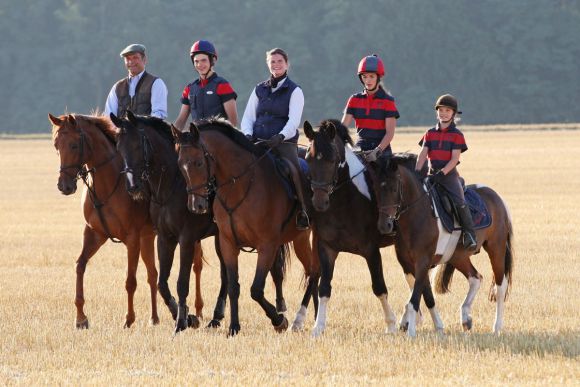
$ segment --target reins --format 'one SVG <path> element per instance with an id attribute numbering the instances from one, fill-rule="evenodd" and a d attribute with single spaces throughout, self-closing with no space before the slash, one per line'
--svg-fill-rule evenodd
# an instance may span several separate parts
<path id="1" fill-rule="evenodd" d="M 108 158 L 90 169 L 88 169 L 84 160 L 84 155 L 85 135 L 83 130 L 79 128 L 80 132 L 79 147 L 79 164 L 61 166 L 59 171 L 78 180 L 82 180 L 88 191 L 93 207 L 97 212 L 98 216 L 106 235 L 107 239 L 109 239 L 114 243 L 121 243 L 122 241 L 113 237 L 111 233 L 105 218 L 102 212 L 102 208 L 115 192 L 119 184 L 121 176 L 121 172 L 117 177 L 116 182 L 111 192 L 103 202 L 99 200 L 96 190 L 96 185 L 94 175 L 96 171 L 110 162 L 118 155 L 117 151 Z M 77 172 L 74 177 L 65 171 L 71 168 L 78 168 Z M 92 188 L 88 181 L 88 176 L 91 174 Z M 90 142 L 85 143 L 90 147 Z"/>

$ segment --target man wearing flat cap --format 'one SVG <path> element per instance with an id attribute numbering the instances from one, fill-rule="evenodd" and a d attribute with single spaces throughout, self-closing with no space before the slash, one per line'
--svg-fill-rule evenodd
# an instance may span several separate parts
<path id="1" fill-rule="evenodd" d="M 147 62 L 146 49 L 144 45 L 140 44 L 131 44 L 124 49 L 120 54 L 128 71 L 128 77 L 119 80 L 111 89 L 106 101 L 104 114 L 108 116 L 111 112 L 120 117 L 124 117 L 128 109 L 137 114 L 154 116 L 163 119 L 167 119 L 167 88 L 162 79 L 150 74 L 145 71 L 145 66 Z"/>

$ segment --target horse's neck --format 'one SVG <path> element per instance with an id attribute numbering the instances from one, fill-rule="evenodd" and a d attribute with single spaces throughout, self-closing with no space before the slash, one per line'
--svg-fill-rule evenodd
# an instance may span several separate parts
<path id="1" fill-rule="evenodd" d="M 430 197 L 424 190 L 422 184 L 419 183 L 414 176 L 407 168 L 399 164 L 398 168 L 402 181 L 402 188 L 403 192 L 402 201 L 402 206 L 411 206 L 407 212 L 409 214 L 414 216 L 416 211 L 423 212 L 423 204 L 428 203 L 429 205 Z"/>
<path id="2" fill-rule="evenodd" d="M 251 164 L 256 160 L 255 156 L 248 151 L 242 148 L 224 135 L 212 132 L 208 132 L 203 138 L 208 151 L 215 160 L 215 174 L 219 184 L 232 178 L 237 177 L 245 173 L 245 175 L 252 175 L 254 171 L 245 172 L 251 167 L 256 171 L 259 171 L 263 163 L 259 163 L 252 167 Z"/>
<path id="3" fill-rule="evenodd" d="M 86 160 L 87 168 L 90 170 L 94 168 L 94 175 L 97 175 L 102 169 L 105 175 L 109 175 L 110 171 L 104 171 L 111 169 L 121 171 L 121 163 L 114 160 L 118 154 L 116 149 L 101 130 L 95 126 L 92 125 L 82 129 L 87 138 L 87 144 L 83 144 L 85 154 L 90 155 Z"/>
<path id="4" fill-rule="evenodd" d="M 148 129 L 146 133 L 151 146 L 150 150 L 153 164 L 150 172 L 150 177 L 149 181 L 150 187 L 157 194 L 163 195 L 168 190 L 172 190 L 172 186 L 175 179 L 180 179 L 182 175 L 178 169 L 177 156 L 173 144 L 168 141 L 154 129 Z"/>

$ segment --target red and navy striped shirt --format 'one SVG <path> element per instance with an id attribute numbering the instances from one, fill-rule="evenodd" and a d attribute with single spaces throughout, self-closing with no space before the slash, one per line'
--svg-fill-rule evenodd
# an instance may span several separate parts
<path id="1" fill-rule="evenodd" d="M 216 90 L 216 94 L 221 98 L 222 104 L 228 101 L 228 100 L 237 98 L 237 95 L 232 87 L 229 82 L 222 78 L 222 82 L 218 83 Z M 209 79 L 198 79 L 192 83 L 187 85 L 184 89 L 181 98 L 181 102 L 182 104 L 190 106 L 191 102 L 189 98 L 190 92 L 190 88 L 195 82 L 199 83 L 201 88 L 205 87 Z M 217 74 L 213 73 L 212 77 Z"/>
<path id="2" fill-rule="evenodd" d="M 460 130 L 456 128 L 455 124 L 451 123 L 447 128 L 441 128 L 439 122 L 436 127 L 429 129 L 420 140 L 419 145 L 427 147 L 428 151 L 427 156 L 432 169 L 438 170 L 443 168 L 452 157 L 452 151 L 458 148 L 462 152 L 466 151 L 468 148 L 465 141 L 464 136 Z"/>
<path id="3" fill-rule="evenodd" d="M 348 100 L 345 112 L 353 116 L 359 137 L 365 139 L 382 139 L 386 132 L 385 119 L 391 117 L 398 119 L 400 116 L 396 106 L 394 98 L 382 88 L 379 88 L 375 94 L 367 94 L 366 91 L 352 95 Z"/>

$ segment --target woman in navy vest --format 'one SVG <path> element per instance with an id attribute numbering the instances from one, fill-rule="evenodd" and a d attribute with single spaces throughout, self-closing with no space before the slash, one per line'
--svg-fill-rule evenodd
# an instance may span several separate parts
<path id="1" fill-rule="evenodd" d="M 297 141 L 299 136 L 298 127 L 300 123 L 304 104 L 304 97 L 301 88 L 288 77 L 287 72 L 289 67 L 288 56 L 285 51 L 279 48 L 274 48 L 266 53 L 266 61 L 271 75 L 269 79 L 256 85 L 249 98 L 241 123 L 242 132 L 252 140 L 264 140 L 269 147 L 277 149 L 279 156 L 290 161 L 294 167 L 291 174 L 301 206 L 297 216 L 296 226 L 300 229 L 308 229 L 309 221 L 305 208 L 301 181 L 299 173 L 300 169 L 297 152 Z"/>
<path id="2" fill-rule="evenodd" d="M 235 127 L 237 124 L 237 114 L 236 101 L 237 95 L 227 80 L 219 76 L 214 72 L 213 67 L 217 59 L 217 52 L 214 46 L 211 42 L 204 40 L 195 41 L 190 50 L 190 57 L 195 70 L 199 73 L 199 78 L 185 87 L 181 97 L 182 107 L 174 125 L 182 131 L 190 114 L 193 121 L 214 117 L 220 117 L 228 119 Z"/>

